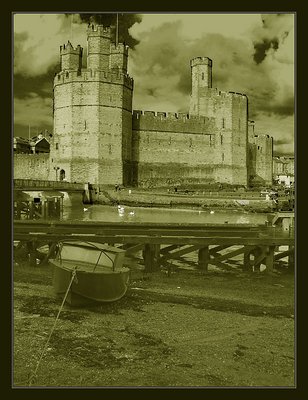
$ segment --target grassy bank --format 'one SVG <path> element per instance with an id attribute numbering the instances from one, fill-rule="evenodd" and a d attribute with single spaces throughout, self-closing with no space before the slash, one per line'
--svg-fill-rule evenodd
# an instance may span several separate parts
<path id="1" fill-rule="evenodd" d="M 208 209 L 217 209 L 240 210 L 258 212 L 274 212 L 277 208 L 274 201 L 259 197 L 258 193 L 253 192 L 249 193 L 233 192 L 214 192 L 206 191 L 204 192 L 190 191 L 169 192 L 166 190 L 158 189 L 154 190 L 130 189 L 125 188 L 119 191 L 115 191 L 114 188 L 107 187 L 98 191 L 94 197 L 94 201 L 99 204 L 120 204 L 138 207 L 158 207 L 173 208 Z"/>

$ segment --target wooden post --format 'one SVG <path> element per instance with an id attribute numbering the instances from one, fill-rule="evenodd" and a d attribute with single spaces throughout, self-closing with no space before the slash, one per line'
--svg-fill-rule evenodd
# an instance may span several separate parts
<path id="1" fill-rule="evenodd" d="M 158 269 L 159 267 L 159 261 L 158 263 L 160 250 L 160 245 L 152 244 L 145 244 L 144 248 L 143 255 L 145 266 L 145 271 L 148 272 L 152 272 Z"/>
<path id="2" fill-rule="evenodd" d="M 274 268 L 274 256 L 275 246 L 268 246 L 268 247 L 265 259 L 266 271 L 267 272 L 272 273 Z"/>
<path id="3" fill-rule="evenodd" d="M 295 267 L 294 251 L 295 247 L 293 246 L 289 246 L 289 251 L 293 251 L 289 254 L 288 259 L 288 267 L 293 270 Z"/>
<path id="4" fill-rule="evenodd" d="M 30 266 L 36 267 L 36 246 L 34 242 L 32 241 L 29 242 L 27 242 L 27 248 L 29 256 L 29 262 Z"/>
<path id="5" fill-rule="evenodd" d="M 250 252 L 245 252 L 244 254 L 243 265 L 243 269 L 244 271 L 248 271 L 250 267 Z"/>
<path id="6" fill-rule="evenodd" d="M 208 265 L 210 257 L 209 252 L 209 246 L 207 246 L 200 248 L 198 251 L 198 269 L 199 269 L 205 272 L 208 272 Z"/>

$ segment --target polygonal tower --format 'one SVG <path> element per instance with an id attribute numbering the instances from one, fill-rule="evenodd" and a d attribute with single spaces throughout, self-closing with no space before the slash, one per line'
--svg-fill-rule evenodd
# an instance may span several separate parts
<path id="1" fill-rule="evenodd" d="M 216 163 L 215 170 L 215 180 L 218 182 L 224 182 L 230 184 L 247 186 L 247 181 L 248 123 L 248 101 L 247 96 L 240 93 L 230 92 L 223 92 L 212 87 L 212 60 L 207 57 L 197 57 L 191 60 L 191 72 L 192 86 L 190 102 L 190 114 L 194 116 L 203 117 L 214 118 L 216 127 L 215 144 Z"/>
<path id="2" fill-rule="evenodd" d="M 191 72 L 192 86 L 190 106 L 190 114 L 193 115 L 204 116 L 208 116 L 209 112 L 207 108 L 206 98 L 207 90 L 208 88 L 212 88 L 212 60 L 207 57 L 197 57 L 192 59 L 190 63 L 191 67 Z"/>
<path id="3" fill-rule="evenodd" d="M 130 183 L 131 157 L 132 113 L 132 101 L 133 81 L 127 74 L 128 47 L 120 43 L 115 45 L 112 40 L 112 31 L 110 27 L 89 25 L 87 31 L 88 50 L 87 57 L 87 67 L 82 69 L 82 54 L 83 50 L 79 45 L 74 49 L 71 43 L 60 47 L 61 65 L 61 71 L 56 74 L 54 81 L 54 133 L 51 145 L 51 179 L 60 178 L 72 182 L 87 182 L 99 184 L 126 184 Z"/>

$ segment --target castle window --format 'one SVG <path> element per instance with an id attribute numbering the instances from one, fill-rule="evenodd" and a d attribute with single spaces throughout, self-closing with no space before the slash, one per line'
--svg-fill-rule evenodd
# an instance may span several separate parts
<path id="1" fill-rule="evenodd" d="M 66 72 L 66 76 L 68 79 L 69 75 L 69 72 Z"/>
<path id="2" fill-rule="evenodd" d="M 257 146 L 258 151 L 260 148 L 260 146 Z"/>
<path id="3" fill-rule="evenodd" d="M 222 162 L 224 162 L 224 153 L 222 153 Z"/>
<path id="4" fill-rule="evenodd" d="M 60 181 L 63 181 L 65 178 L 65 170 L 61 169 L 60 172 L 59 177 Z"/>
<path id="5" fill-rule="evenodd" d="M 192 138 L 190 138 L 189 143 L 189 147 L 192 147 Z"/>
<path id="6" fill-rule="evenodd" d="M 87 124 L 85 119 L 84 124 L 84 129 L 88 128 L 87 127 Z"/>
<path id="7" fill-rule="evenodd" d="M 221 134 L 220 138 L 221 142 L 221 146 L 223 143 L 223 136 Z"/>
<path id="8" fill-rule="evenodd" d="M 204 72 L 202 72 L 202 80 L 204 80 Z"/>
<path id="9" fill-rule="evenodd" d="M 109 146 L 109 154 L 112 154 L 112 147 L 110 143 Z"/>
<path id="10" fill-rule="evenodd" d="M 225 128 L 225 120 L 226 119 L 222 118 L 222 128 Z"/>
<path id="11" fill-rule="evenodd" d="M 57 142 L 55 148 L 56 146 L 56 150 L 58 150 L 58 144 Z"/>

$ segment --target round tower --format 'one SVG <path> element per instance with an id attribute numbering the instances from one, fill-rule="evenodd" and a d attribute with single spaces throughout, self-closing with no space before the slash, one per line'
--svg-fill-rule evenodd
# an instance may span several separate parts
<path id="1" fill-rule="evenodd" d="M 207 57 L 196 57 L 190 61 L 191 68 L 192 84 L 192 93 L 200 88 L 208 87 L 206 88 L 212 88 L 212 60 Z"/>
<path id="2" fill-rule="evenodd" d="M 192 88 L 191 92 L 190 105 L 190 114 L 192 115 L 213 116 L 208 111 L 207 102 L 208 92 L 212 87 L 212 60 L 207 57 L 196 57 L 190 61 L 191 69 Z"/>
<path id="3" fill-rule="evenodd" d="M 68 41 L 67 45 L 60 46 L 60 57 L 61 71 L 70 70 L 78 70 L 80 71 L 82 67 L 82 58 L 83 50 L 80 45 L 78 45 L 75 50 L 74 48 L 70 42 Z"/>

